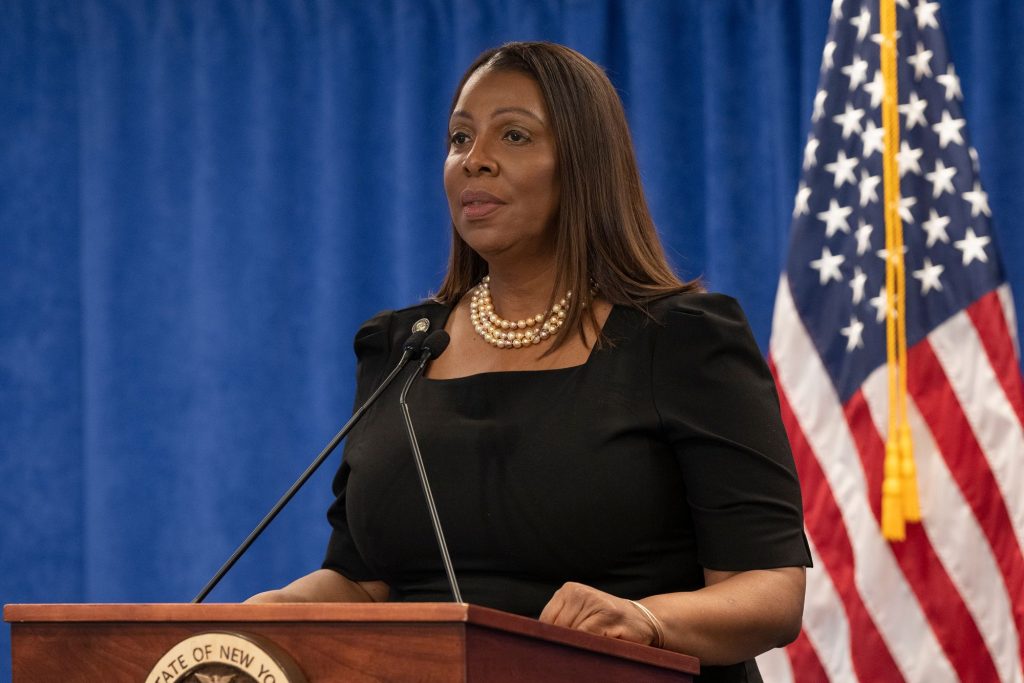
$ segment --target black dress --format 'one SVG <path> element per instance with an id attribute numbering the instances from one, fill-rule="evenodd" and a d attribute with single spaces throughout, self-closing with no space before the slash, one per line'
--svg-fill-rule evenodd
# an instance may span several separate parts
<path id="1" fill-rule="evenodd" d="M 771 377 L 737 302 L 722 295 L 693 293 L 662 298 L 650 305 L 650 315 L 620 305 L 612 308 L 603 331 L 612 344 L 593 351 L 585 364 L 565 369 L 485 373 L 449 380 L 420 379 L 409 394 L 410 408 L 463 598 L 468 602 L 535 617 L 564 581 L 577 581 L 626 599 L 702 588 L 703 569 L 742 570 L 811 564 L 803 533 L 800 492 Z M 333 529 L 324 565 L 356 581 L 384 580 L 396 601 L 446 601 L 451 599 L 398 404 L 402 375 L 349 436 L 334 487 L 337 498 L 327 514 Z M 357 404 L 363 401 L 399 359 L 402 344 L 417 318 L 430 318 L 433 330 L 442 327 L 451 309 L 433 302 L 373 317 L 356 333 Z M 704 667 L 702 680 L 759 680 L 753 662 L 733 667 Z"/>

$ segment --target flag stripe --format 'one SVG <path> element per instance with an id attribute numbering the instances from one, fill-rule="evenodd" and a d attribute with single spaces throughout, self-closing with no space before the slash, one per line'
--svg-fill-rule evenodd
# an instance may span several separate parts
<path id="1" fill-rule="evenodd" d="M 792 678 L 800 683 L 815 683 L 828 681 L 829 677 L 823 666 L 817 653 L 806 632 L 802 630 L 796 640 L 787 647 L 786 651 L 792 672 L 798 672 L 798 676 Z"/>
<path id="2" fill-rule="evenodd" d="M 922 527 L 941 564 L 935 571 L 944 571 L 956 587 L 983 638 L 998 671 L 1000 681 L 1022 681 L 1022 672 L 1016 649 L 1017 635 L 1010 607 L 1011 602 L 1003 584 L 1001 573 L 991 549 L 939 452 L 930 432 L 914 403 L 910 400 L 908 408 L 915 449 L 915 456 L 922 511 Z M 884 366 L 873 373 L 863 385 L 863 394 L 877 431 L 885 430 L 887 423 L 888 386 Z"/>
<path id="3" fill-rule="evenodd" d="M 1016 536 L 1018 548 L 1024 547 L 1024 495 L 1014 489 L 1016 484 L 1024 480 L 1024 429 L 988 360 L 984 345 L 970 315 L 973 305 L 964 313 L 958 314 L 936 329 L 929 338 L 933 352 L 940 362 L 963 413 L 991 470 L 995 482 L 1006 506 Z"/>
<path id="4" fill-rule="evenodd" d="M 997 290 L 983 297 L 967 310 L 975 329 L 985 332 L 980 335 L 980 341 L 984 348 L 996 377 L 1015 413 L 1019 424 L 1024 424 L 1024 388 L 1010 331 L 1002 305 L 1002 300 Z"/>
<path id="5" fill-rule="evenodd" d="M 851 636 L 849 624 L 841 601 L 827 572 L 811 570 L 807 578 L 807 593 L 802 633 L 806 638 L 806 647 L 798 643 L 791 660 L 794 671 L 799 673 L 801 683 L 805 672 L 813 674 L 809 680 L 815 680 L 818 672 L 825 672 L 826 678 L 839 681 L 856 680 L 850 649 Z M 808 541 L 815 567 L 821 567 L 820 557 L 812 540 Z"/>
<path id="6" fill-rule="evenodd" d="M 794 675 L 786 649 L 776 648 L 756 656 L 756 662 L 763 680 L 773 683 L 795 683 Z"/>
<path id="7" fill-rule="evenodd" d="M 859 634 L 859 638 L 848 640 L 849 655 L 858 678 L 867 681 L 881 680 L 892 681 L 903 680 L 903 676 L 888 650 L 874 622 L 854 586 L 853 573 L 854 565 L 853 550 L 828 483 L 799 424 L 781 385 L 779 391 L 782 417 L 793 451 L 798 470 L 805 503 L 807 530 L 817 549 L 816 565 L 827 570 L 840 602 L 852 629 Z M 835 633 L 829 633 L 826 637 L 834 637 Z"/>
<path id="8" fill-rule="evenodd" d="M 1005 283 L 996 289 L 998 294 L 1003 312 L 1003 316 L 1007 326 L 1014 351 L 1014 356 L 1019 360 L 1021 357 L 1017 332 L 1017 323 L 1016 312 L 1013 297 L 1009 285 Z M 1017 374 L 1021 374 L 1018 368 Z"/>
<path id="9" fill-rule="evenodd" d="M 1001 496 L 994 476 L 955 395 L 950 387 L 943 369 L 930 344 L 925 340 L 909 351 L 908 388 L 932 434 L 941 454 L 964 496 L 993 552 L 1005 584 L 1015 595 L 1019 595 L 1024 584 L 1024 563 L 1008 511 Z M 1013 617 L 1018 634 L 1022 632 L 1024 605 L 1015 604 Z M 1018 643 L 1018 650 L 1024 658 L 1024 640 Z"/>
<path id="10" fill-rule="evenodd" d="M 870 628 L 855 610 L 863 603 L 903 675 L 912 680 L 948 680 L 956 676 L 884 539 L 866 498 L 864 475 L 834 389 L 796 310 L 784 275 L 780 280 L 776 303 L 771 350 L 780 389 L 785 393 L 800 429 L 789 436 L 801 436 L 802 450 L 793 444 L 801 477 L 812 477 L 804 488 L 812 504 L 806 507 L 808 528 L 820 550 L 850 617 L 854 645 L 872 636 L 870 630 L 861 635 L 859 628 Z M 815 502 L 823 502 L 827 516 L 819 520 Z M 829 453 L 829 458 L 815 459 L 815 453 Z M 825 549 L 838 543 L 831 558 Z M 855 655 L 854 660 L 859 669 L 863 661 Z M 828 492 L 813 497 L 821 488 Z M 842 510 L 833 512 L 829 504 Z"/>
<path id="11" fill-rule="evenodd" d="M 920 525 L 911 524 L 906 527 L 906 539 L 890 546 L 898 564 L 921 605 L 938 640 L 961 680 L 974 681 L 998 680 L 996 670 L 982 637 L 959 593 L 946 573 Z M 880 503 L 885 444 L 874 422 L 863 394 L 859 391 L 848 402 L 844 410 L 866 474 L 868 496 L 877 522 L 881 525 Z"/>

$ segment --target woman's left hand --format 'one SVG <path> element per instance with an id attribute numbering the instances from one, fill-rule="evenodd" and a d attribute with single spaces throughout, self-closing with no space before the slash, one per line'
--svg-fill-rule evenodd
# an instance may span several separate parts
<path id="1" fill-rule="evenodd" d="M 658 637 L 653 627 L 642 612 L 628 600 L 617 597 L 580 583 L 568 582 L 556 591 L 538 618 L 542 622 L 647 645 L 655 643 Z"/>

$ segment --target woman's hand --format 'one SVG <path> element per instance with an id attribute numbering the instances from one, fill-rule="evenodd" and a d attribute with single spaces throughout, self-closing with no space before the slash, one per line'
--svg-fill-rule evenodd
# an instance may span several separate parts
<path id="1" fill-rule="evenodd" d="M 355 582 L 332 570 L 320 569 L 306 575 L 279 589 L 262 592 L 247 599 L 246 604 L 272 603 L 327 602 L 382 602 L 388 600 L 389 590 L 387 584 L 377 581 Z"/>
<path id="2" fill-rule="evenodd" d="M 647 645 L 655 644 L 659 638 L 654 626 L 643 612 L 628 600 L 617 597 L 580 583 L 568 582 L 555 593 L 538 618 L 541 622 Z"/>
<path id="3" fill-rule="evenodd" d="M 749 659 L 771 648 L 784 646 L 796 638 L 800 630 L 805 584 L 804 567 L 779 568 L 742 571 L 704 570 L 706 586 L 698 590 L 647 596 L 642 602 L 662 627 L 665 649 L 697 656 L 704 665 L 727 665 Z M 644 644 L 657 644 L 659 637 L 652 621 L 632 602 L 577 583 L 567 583 L 557 591 L 542 612 L 540 621 L 597 634 Z"/>

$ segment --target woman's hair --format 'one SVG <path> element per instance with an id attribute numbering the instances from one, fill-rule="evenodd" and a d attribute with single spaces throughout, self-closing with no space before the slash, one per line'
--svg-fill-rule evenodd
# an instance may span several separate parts
<path id="1" fill-rule="evenodd" d="M 668 264 L 644 196 L 627 122 L 619 96 L 601 68 L 573 49 L 547 42 L 514 42 L 483 52 L 465 72 L 451 102 L 451 114 L 469 77 L 479 69 L 522 72 L 532 78 L 540 88 L 554 131 L 560 197 L 556 220 L 556 281 L 551 303 L 564 291 L 573 291 L 564 328 L 583 332 L 585 314 L 594 322 L 593 308 L 588 306 L 592 284 L 608 302 L 646 310 L 646 302 L 671 293 L 702 290 L 699 281 L 682 282 Z M 448 270 L 435 299 L 453 306 L 487 274 L 487 263 L 462 240 L 453 226 Z M 552 349 L 557 348 L 569 337 L 558 334 Z"/>

